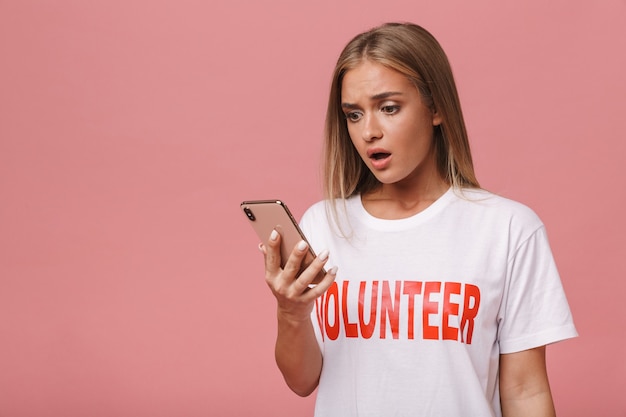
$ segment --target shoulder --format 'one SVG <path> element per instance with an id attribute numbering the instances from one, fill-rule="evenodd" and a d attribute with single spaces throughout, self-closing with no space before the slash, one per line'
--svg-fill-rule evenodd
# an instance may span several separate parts
<path id="1" fill-rule="evenodd" d="M 489 214 L 521 219 L 520 220 L 532 222 L 541 222 L 536 213 L 529 207 L 520 202 L 498 195 L 486 190 L 480 189 L 461 189 L 454 191 L 456 197 L 456 201 L 460 203 L 466 208 L 472 207 L 476 210 L 485 212 Z"/>
<path id="2" fill-rule="evenodd" d="M 323 200 L 315 203 L 308 208 L 301 217 L 299 224 L 304 233 L 309 237 L 313 234 L 318 232 L 328 224 L 328 215 L 327 202 Z"/>
<path id="3" fill-rule="evenodd" d="M 358 210 L 359 205 L 358 203 L 360 198 L 359 194 L 345 199 L 337 199 L 333 202 L 326 200 L 321 200 L 311 205 L 304 213 L 302 217 L 302 221 L 320 221 L 327 222 L 335 216 L 347 216 L 352 214 Z"/>
<path id="4" fill-rule="evenodd" d="M 351 230 L 354 217 L 359 215 L 360 200 L 360 196 L 356 195 L 345 199 L 337 199 L 332 202 L 328 200 L 322 200 L 315 203 L 308 208 L 304 213 L 300 221 L 300 226 L 307 235 L 320 234 L 338 234 L 344 236 L 344 232 Z"/>
<path id="5" fill-rule="evenodd" d="M 452 205 L 455 209 L 460 211 L 456 214 L 468 221 L 473 221 L 485 225 L 489 224 L 509 231 L 509 233 L 518 234 L 520 238 L 527 237 L 543 227 L 544 226 L 541 220 L 534 210 L 522 203 L 493 193 L 482 189 L 461 189 L 455 191 L 455 201 Z"/>
<path id="6" fill-rule="evenodd" d="M 301 222 L 309 222 L 319 220 L 327 216 L 326 215 L 327 208 L 326 210 L 327 203 L 324 199 L 313 204 L 306 210 L 302 216 Z"/>

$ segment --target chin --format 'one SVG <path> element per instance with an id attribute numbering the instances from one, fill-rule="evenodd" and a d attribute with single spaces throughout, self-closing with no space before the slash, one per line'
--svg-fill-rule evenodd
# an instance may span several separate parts
<path id="1" fill-rule="evenodd" d="M 401 179 L 400 179 L 385 177 L 375 176 L 375 177 L 381 185 L 391 185 L 399 183 L 403 180 Z"/>
<path id="2" fill-rule="evenodd" d="M 374 177 L 380 182 L 384 184 L 392 184 L 401 181 L 408 177 L 404 176 L 401 176 L 389 170 L 378 171 L 374 171 L 370 170 Z"/>

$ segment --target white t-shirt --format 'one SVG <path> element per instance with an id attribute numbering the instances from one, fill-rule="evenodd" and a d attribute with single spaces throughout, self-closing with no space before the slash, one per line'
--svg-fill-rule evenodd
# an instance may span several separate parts
<path id="1" fill-rule="evenodd" d="M 316 400 L 315 417 L 468 416 L 501 416 L 498 382 L 499 355 L 545 345 L 577 335 L 542 222 L 530 209 L 518 203 L 481 190 L 450 190 L 426 209 L 407 219 L 385 220 L 373 217 L 363 207 L 359 196 L 352 197 L 338 204 L 344 238 L 330 219 L 325 202 L 314 204 L 303 216 L 301 226 L 315 251 L 330 250 L 329 266 L 339 266 L 336 282 L 316 303 L 312 318 L 323 355 L 323 367 Z"/>

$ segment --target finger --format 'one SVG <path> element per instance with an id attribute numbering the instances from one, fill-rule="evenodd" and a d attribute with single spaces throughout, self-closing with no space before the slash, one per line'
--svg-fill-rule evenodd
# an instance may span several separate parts
<path id="1" fill-rule="evenodd" d="M 281 258 L 280 251 L 280 242 L 281 238 L 279 233 L 275 230 L 272 230 L 268 241 L 266 245 L 263 245 L 264 249 L 266 272 L 273 274 L 280 271 Z"/>
<path id="2" fill-rule="evenodd" d="M 328 260 L 329 256 L 329 250 L 323 250 L 299 276 L 297 279 L 298 284 L 302 289 L 306 288 L 311 287 L 315 280 L 322 281 L 325 275 L 323 270 L 324 266 Z M 322 279 L 319 279 L 320 275 L 322 275 Z"/>
<path id="3" fill-rule="evenodd" d="M 301 240 L 293 249 L 283 269 L 286 277 L 291 280 L 295 279 L 300 271 L 302 267 L 302 262 L 308 252 L 308 246 L 307 241 Z"/>
<path id="4" fill-rule="evenodd" d="M 308 290 L 305 295 L 311 299 L 315 299 L 321 296 L 328 290 L 335 280 L 337 274 L 338 268 L 335 266 L 329 270 L 324 277 L 319 283 L 314 286 L 307 286 Z"/>
<path id="5" fill-rule="evenodd" d="M 302 272 L 298 278 L 299 281 L 306 285 L 314 284 L 315 279 L 321 280 L 320 276 L 323 278 L 324 273 L 323 268 L 328 260 L 329 254 L 329 250 L 323 250 Z"/>

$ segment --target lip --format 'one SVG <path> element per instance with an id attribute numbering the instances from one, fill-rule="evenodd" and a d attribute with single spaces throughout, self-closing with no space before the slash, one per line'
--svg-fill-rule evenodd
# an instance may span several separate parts
<path id="1" fill-rule="evenodd" d="M 367 155 L 370 161 L 370 163 L 373 168 L 378 170 L 386 168 L 389 164 L 392 156 L 391 152 L 383 148 L 372 148 L 367 150 Z M 383 158 L 377 158 L 373 157 L 377 154 L 386 154 L 387 156 Z"/>
<path id="2" fill-rule="evenodd" d="M 368 158 L 373 158 L 373 155 L 380 153 L 391 154 L 391 152 L 383 148 L 378 147 L 374 147 L 367 150 L 367 154 Z"/>

